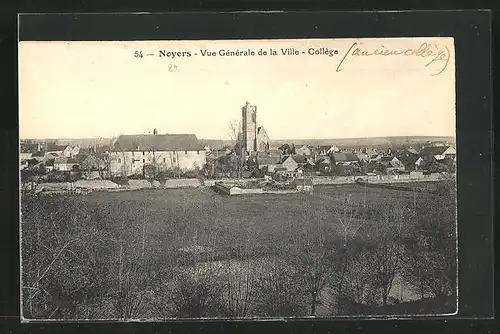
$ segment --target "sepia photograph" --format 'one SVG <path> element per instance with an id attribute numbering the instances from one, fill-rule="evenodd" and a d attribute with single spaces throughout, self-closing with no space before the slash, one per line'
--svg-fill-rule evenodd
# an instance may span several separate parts
<path id="1" fill-rule="evenodd" d="M 20 283 L 21 320 L 25 322 L 86 320 L 151 321 L 197 319 L 367 318 L 449 316 L 458 314 L 458 248 L 457 235 L 455 47 L 452 37 L 406 38 L 110 41 L 19 41 L 19 77 Z"/>

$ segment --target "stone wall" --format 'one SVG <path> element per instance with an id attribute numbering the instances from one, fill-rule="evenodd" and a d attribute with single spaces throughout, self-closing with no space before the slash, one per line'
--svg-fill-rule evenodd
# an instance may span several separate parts
<path id="1" fill-rule="evenodd" d="M 77 181 L 73 183 L 73 187 L 78 188 L 103 189 L 115 189 L 120 187 L 119 185 L 109 180 L 77 180 Z"/>
<path id="2" fill-rule="evenodd" d="M 164 188 L 194 188 L 202 186 L 202 182 L 200 180 L 196 179 L 169 179 L 164 182 L 161 187 Z"/>
<path id="3" fill-rule="evenodd" d="M 203 186 L 199 179 L 170 179 L 165 181 L 133 180 L 128 180 L 125 184 L 121 185 L 118 184 L 109 180 L 79 180 L 75 182 L 49 183 L 42 183 L 37 186 L 37 191 L 54 191 L 82 189 L 88 189 L 97 190 L 102 189 L 131 190 L 163 188 L 163 189 L 178 188 L 193 188 Z"/>
<path id="4" fill-rule="evenodd" d="M 392 175 L 362 176 L 339 176 L 335 177 L 323 176 L 318 176 L 312 177 L 313 184 L 316 185 L 341 184 L 348 184 L 355 183 L 357 179 L 361 179 L 370 183 L 395 183 L 414 182 L 437 181 L 443 180 L 444 177 L 443 174 L 435 173 L 436 174 L 424 175 L 420 175 L 416 174 L 410 175 Z"/>

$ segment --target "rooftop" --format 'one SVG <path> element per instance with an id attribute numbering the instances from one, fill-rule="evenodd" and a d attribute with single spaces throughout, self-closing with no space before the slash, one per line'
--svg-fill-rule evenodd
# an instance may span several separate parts
<path id="1" fill-rule="evenodd" d="M 359 160 L 357 155 L 353 153 L 333 153 L 333 159 L 337 162 L 358 161 Z"/>
<path id="2" fill-rule="evenodd" d="M 194 134 L 165 134 L 163 135 L 120 135 L 112 148 L 116 151 L 197 151 L 205 149 Z"/>
<path id="3" fill-rule="evenodd" d="M 419 155 L 421 156 L 432 155 L 440 155 L 444 153 L 450 146 L 427 146 L 429 147 L 425 147 L 420 151 Z"/>

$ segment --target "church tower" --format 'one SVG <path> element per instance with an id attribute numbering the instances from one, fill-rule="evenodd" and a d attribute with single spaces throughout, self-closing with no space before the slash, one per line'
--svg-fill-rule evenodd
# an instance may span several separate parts
<path id="1" fill-rule="evenodd" d="M 246 102 L 245 106 L 242 109 L 242 132 L 243 137 L 242 139 L 244 151 L 251 154 L 257 151 L 257 124 L 256 119 L 257 107 L 250 105 L 250 102 Z"/>

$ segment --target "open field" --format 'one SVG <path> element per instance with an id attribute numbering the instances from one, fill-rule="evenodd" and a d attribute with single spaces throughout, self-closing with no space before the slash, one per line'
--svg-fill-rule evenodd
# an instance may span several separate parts
<path id="1" fill-rule="evenodd" d="M 249 242 L 255 248 L 262 247 L 267 248 L 294 236 L 299 231 L 316 225 L 335 224 L 331 207 L 334 203 L 335 196 L 350 194 L 354 200 L 363 201 L 365 194 L 365 188 L 356 185 L 316 187 L 313 196 L 300 194 L 282 195 L 255 195 L 244 197 L 229 197 L 216 194 L 213 190 L 204 188 L 194 189 L 147 190 L 124 192 L 97 192 L 81 198 L 78 203 L 92 212 L 99 213 L 99 224 L 110 230 L 118 229 L 123 220 L 131 238 L 142 231 L 142 222 L 146 222 L 147 249 L 156 254 L 163 249 L 175 249 L 192 246 L 196 238 L 199 245 L 214 246 L 224 248 L 229 248 Z M 366 188 L 366 202 L 382 204 L 389 199 L 398 200 L 413 201 L 415 194 L 410 192 L 371 188 Z M 426 195 L 418 194 L 418 199 Z"/>
<path id="2" fill-rule="evenodd" d="M 119 231 L 126 231 L 126 235 L 121 236 L 131 243 L 144 228 L 146 237 L 146 248 L 149 255 L 161 256 L 163 250 L 172 250 L 191 246 L 195 244 L 223 249 L 230 249 L 242 244 L 250 244 L 253 249 L 267 249 L 288 238 L 293 239 L 297 232 L 317 226 L 330 226 L 334 230 L 336 222 L 333 216 L 332 208 L 335 204 L 335 198 L 348 195 L 356 202 L 366 201 L 366 204 L 383 205 L 389 201 L 403 201 L 408 202 L 419 201 L 428 195 L 413 192 L 364 187 L 355 184 L 334 186 L 316 186 L 312 195 L 298 194 L 281 195 L 265 194 L 242 197 L 219 195 L 209 188 L 185 189 L 157 189 L 120 192 L 95 192 L 85 196 L 74 195 L 79 199 L 73 203 L 80 209 L 90 213 L 94 222 L 117 237 Z M 434 183 L 418 183 L 418 187 L 434 187 Z"/>
<path id="3" fill-rule="evenodd" d="M 314 314 L 321 316 L 340 313 L 337 303 L 338 288 L 355 294 L 354 281 L 359 278 L 378 295 L 380 288 L 372 272 L 380 269 L 368 269 L 358 272 L 360 268 L 376 266 L 381 257 L 390 262 L 394 269 L 387 296 L 405 301 L 431 296 L 428 290 L 419 292 L 399 281 L 412 258 L 411 248 L 404 254 L 402 240 L 393 238 L 398 224 L 404 222 L 407 237 L 413 237 L 411 211 L 421 211 L 434 201 L 434 194 L 366 187 L 353 185 L 315 186 L 313 194 L 230 196 L 219 195 L 210 188 L 178 189 L 149 189 L 121 192 L 96 191 L 87 195 L 40 195 L 22 200 L 23 289 L 31 289 L 33 282 L 42 282 L 47 295 L 29 291 L 25 300 L 31 301 L 24 310 L 35 317 L 97 318 L 102 317 L 127 318 L 183 316 L 196 317 L 198 311 L 172 308 L 158 309 L 155 305 L 171 298 L 165 286 L 176 294 L 200 288 L 218 289 L 218 283 L 228 281 L 237 286 L 236 297 L 228 297 L 227 286 L 222 289 L 225 298 L 235 298 L 240 303 L 250 303 L 242 299 L 248 289 L 239 290 L 248 279 L 259 286 L 252 296 L 252 309 L 243 314 L 239 311 L 231 316 Z M 316 291 L 323 304 L 311 311 L 311 295 L 305 292 L 310 283 L 309 274 L 327 268 L 322 277 L 330 282 Z M 301 306 L 296 311 L 266 304 L 270 292 L 274 301 L 293 292 Z M 365 209 L 360 217 L 344 211 L 345 200 Z M 132 301 L 144 301 L 144 306 L 128 313 L 122 306 Z M 293 274 L 294 285 L 274 290 L 275 283 L 283 283 L 290 279 Z M 202 275 L 201 281 L 197 281 L 200 265 L 206 265 L 213 270 Z M 378 208 L 387 214 L 400 214 L 397 219 L 376 216 Z M 216 306 L 209 312 L 210 306 L 205 305 L 204 314 L 223 315 Z M 194 270 L 191 278 L 176 275 L 183 268 Z M 350 253 L 349 263 L 337 257 L 343 249 Z M 414 184 L 419 187 L 436 187 L 436 182 Z M 375 298 L 380 305 L 380 297 L 351 297 L 361 302 L 366 298 Z M 340 220 L 352 221 L 348 230 Z M 121 295 L 123 283 L 126 287 L 129 295 Z M 349 238 L 349 244 L 342 246 L 343 238 Z M 213 269 L 219 263 L 226 269 Z M 73 292 L 78 291 L 86 297 L 79 297 Z M 392 247 L 389 255 L 383 247 Z M 266 279 L 282 280 L 274 283 Z M 431 248 L 424 252 L 437 252 Z"/>

